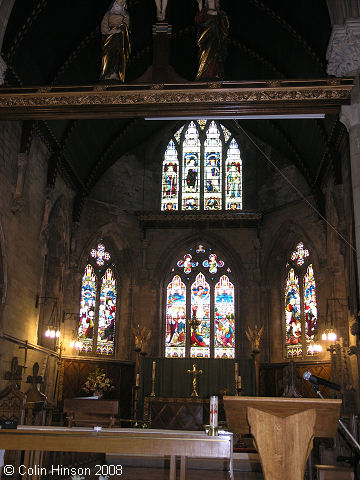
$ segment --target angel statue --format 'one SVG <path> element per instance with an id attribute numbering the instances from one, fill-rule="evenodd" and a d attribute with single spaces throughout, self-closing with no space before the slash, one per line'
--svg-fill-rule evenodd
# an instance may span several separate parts
<path id="1" fill-rule="evenodd" d="M 100 80 L 115 80 L 125 82 L 125 73 L 130 54 L 131 48 L 129 32 L 130 17 L 126 8 L 126 0 L 114 0 L 110 10 L 105 13 L 101 25 L 101 31 L 103 39 L 103 53 Z"/>
<path id="2" fill-rule="evenodd" d="M 245 333 L 251 345 L 252 352 L 259 352 L 260 348 L 260 342 L 262 334 L 263 334 L 264 326 L 262 326 L 259 328 L 256 324 L 253 330 L 249 325 Z"/>
<path id="3" fill-rule="evenodd" d="M 138 323 L 136 327 L 132 326 L 131 329 L 135 339 L 135 349 L 141 352 L 144 346 L 151 336 L 151 330 L 145 326 L 141 327 Z"/>

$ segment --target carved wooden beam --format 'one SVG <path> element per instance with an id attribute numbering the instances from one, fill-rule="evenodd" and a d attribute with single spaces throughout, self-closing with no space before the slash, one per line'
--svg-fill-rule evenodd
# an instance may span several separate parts
<path id="1" fill-rule="evenodd" d="M 0 119 L 40 119 L 118 118 L 141 117 L 161 118 L 180 117 L 216 117 L 220 116 L 231 117 L 265 115 L 285 115 L 326 113 L 338 113 L 341 105 L 350 103 L 350 94 L 353 87 L 353 78 L 326 78 L 307 80 L 279 80 L 244 82 L 214 82 L 210 83 L 192 82 L 180 84 L 100 84 L 88 86 L 0 88 Z"/>

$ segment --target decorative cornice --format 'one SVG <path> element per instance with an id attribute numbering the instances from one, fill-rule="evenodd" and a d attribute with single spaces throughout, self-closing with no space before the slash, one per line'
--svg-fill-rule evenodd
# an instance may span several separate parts
<path id="1" fill-rule="evenodd" d="M 192 116 L 233 116 L 269 114 L 324 113 L 338 113 L 341 105 L 349 103 L 350 93 L 353 87 L 353 79 L 280 80 L 272 81 L 200 83 L 169 84 L 159 85 L 154 88 L 153 84 L 102 85 L 84 86 L 24 88 L 0 88 L 0 119 L 10 119 L 39 118 L 45 119 L 58 118 L 92 118 L 167 117 Z"/>

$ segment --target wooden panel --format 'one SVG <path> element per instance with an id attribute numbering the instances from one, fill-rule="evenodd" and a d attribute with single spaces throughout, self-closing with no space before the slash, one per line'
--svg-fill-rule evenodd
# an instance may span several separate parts
<path id="1" fill-rule="evenodd" d="M 282 395 L 284 387 L 284 369 L 290 364 L 285 362 L 280 364 L 276 364 L 260 365 L 260 396 L 264 396 L 277 397 Z M 312 387 L 310 382 L 303 379 L 303 375 L 306 371 L 310 371 L 314 375 L 329 380 L 331 376 L 331 364 L 327 362 L 318 363 L 304 362 L 295 363 L 296 383 L 296 391 L 304 398 L 318 397 Z M 320 391 L 325 398 L 331 398 L 335 395 L 333 391 L 323 386 L 320 386 Z"/>

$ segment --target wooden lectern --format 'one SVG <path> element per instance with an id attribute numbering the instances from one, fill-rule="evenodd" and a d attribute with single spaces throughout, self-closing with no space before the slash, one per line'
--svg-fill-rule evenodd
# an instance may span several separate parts
<path id="1" fill-rule="evenodd" d="M 249 433 L 249 427 L 255 441 L 261 462 L 265 480 L 304 480 L 306 462 L 312 448 L 314 437 L 334 437 L 336 433 L 342 400 L 336 400 L 304 398 L 264 397 L 228 397 L 223 398 L 226 417 L 229 430 L 234 433 Z"/>

